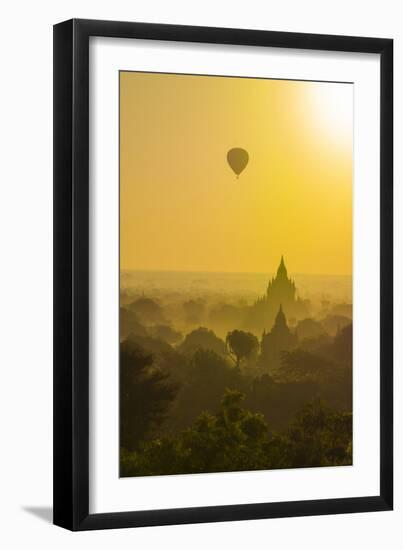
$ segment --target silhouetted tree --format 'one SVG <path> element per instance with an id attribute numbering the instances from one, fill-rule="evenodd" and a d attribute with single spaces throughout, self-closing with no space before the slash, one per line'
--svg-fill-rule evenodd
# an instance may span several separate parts
<path id="1" fill-rule="evenodd" d="M 174 381 L 179 383 L 188 382 L 190 378 L 190 359 L 188 356 L 184 355 L 172 347 L 169 351 L 167 350 L 155 355 L 155 365 L 159 367 L 161 371 L 170 376 Z"/>
<path id="2" fill-rule="evenodd" d="M 224 341 L 217 337 L 213 331 L 203 327 L 199 327 L 198 329 L 192 331 L 188 334 L 178 348 L 179 351 L 186 354 L 193 354 L 198 349 L 210 350 L 222 355 L 226 355 L 226 347 Z"/>
<path id="3" fill-rule="evenodd" d="M 135 312 L 128 309 L 122 306 L 119 311 L 120 335 L 120 340 L 124 340 L 130 333 L 133 334 L 144 337 L 147 336 L 147 331 L 145 327 L 139 322 L 138 317 Z"/>
<path id="4" fill-rule="evenodd" d="M 298 346 L 299 348 L 309 352 L 316 353 L 325 357 L 328 357 L 329 353 L 329 348 L 333 343 L 333 339 L 328 333 L 324 333 L 316 337 L 308 338 L 303 339 L 299 341 Z"/>
<path id="5" fill-rule="evenodd" d="M 148 335 L 142 336 L 130 333 L 126 339 L 127 340 L 137 344 L 146 352 L 153 354 L 155 360 L 157 354 L 168 352 L 172 350 L 172 346 L 165 341 Z"/>
<path id="6" fill-rule="evenodd" d="M 326 332 L 323 326 L 320 322 L 315 320 L 311 318 L 307 318 L 298 322 L 295 328 L 295 332 L 297 335 L 299 340 L 316 338 L 326 333 Z"/>
<path id="7" fill-rule="evenodd" d="M 215 411 L 226 388 L 246 392 L 250 383 L 249 378 L 241 374 L 239 370 L 228 364 L 227 360 L 213 351 L 205 349 L 197 349 L 178 374 L 183 376 L 180 380 L 181 384 L 177 397 L 173 405 L 173 413 L 164 426 L 168 430 L 176 431 L 189 426 L 202 411 L 209 410 Z"/>
<path id="8" fill-rule="evenodd" d="M 353 311 L 352 304 L 350 303 L 339 303 L 341 304 L 336 304 L 332 307 L 331 312 L 331 314 L 335 315 L 339 315 L 347 317 L 351 319 L 352 317 Z"/>
<path id="9" fill-rule="evenodd" d="M 353 341 L 353 328 L 351 323 L 338 331 L 334 339 L 332 351 L 334 357 L 338 360 L 349 365 L 353 364 L 352 363 Z"/>
<path id="10" fill-rule="evenodd" d="M 174 344 L 178 342 L 182 339 L 182 334 L 178 331 L 174 330 L 171 326 L 167 325 L 155 325 L 149 329 L 153 337 L 158 338 L 156 339 L 162 340 L 170 344 Z"/>
<path id="11" fill-rule="evenodd" d="M 352 464 L 352 413 L 335 413 L 329 410 L 319 398 L 306 405 L 298 415 L 287 431 L 284 452 L 291 467 L 304 467 L 338 465 L 347 465 Z"/>
<path id="12" fill-rule="evenodd" d="M 255 335 L 249 332 L 245 332 L 240 330 L 235 330 L 228 333 L 226 339 L 226 341 L 230 354 L 235 357 L 236 365 L 239 369 L 241 360 L 251 357 L 258 349 L 259 343 Z"/>
<path id="13" fill-rule="evenodd" d="M 153 358 L 151 354 L 145 352 L 137 343 L 128 340 L 121 343 L 120 348 L 120 446 L 128 450 L 134 450 L 143 439 L 150 435 L 161 423 L 164 419 L 169 405 L 176 394 L 176 388 L 173 384 L 168 382 L 168 376 L 156 368 L 152 368 Z"/>
<path id="14" fill-rule="evenodd" d="M 169 437 L 146 443 L 139 453 L 122 453 L 122 475 L 158 475 L 172 473 L 194 473 L 245 470 L 259 469 L 267 465 L 268 459 L 264 452 L 263 443 L 267 440 L 268 434 L 267 424 L 261 414 L 254 414 L 241 407 L 243 396 L 240 392 L 227 390 L 224 394 L 219 411 L 215 416 L 205 411 L 198 417 L 191 428 L 184 431 L 176 438 Z"/>
<path id="15" fill-rule="evenodd" d="M 164 319 L 163 311 L 160 305 L 155 301 L 149 298 L 141 297 L 136 300 L 129 305 L 128 308 L 129 309 L 136 314 L 141 321 L 147 324 L 162 323 Z"/>
<path id="16" fill-rule="evenodd" d="M 293 382 L 318 382 L 329 381 L 336 373 L 335 363 L 330 359 L 326 359 L 322 357 L 301 349 L 297 349 L 289 352 L 287 351 L 282 352 L 281 366 L 278 372 L 278 376 L 282 381 Z"/>
<path id="17" fill-rule="evenodd" d="M 121 476 L 155 475 L 234 471 L 281 468 L 343 465 L 352 464 L 352 414 L 341 414 L 330 411 L 318 399 L 308 404 L 299 413 L 286 431 L 279 434 L 269 434 L 267 422 L 261 414 L 252 412 L 242 407 L 243 394 L 239 392 L 227 390 L 222 398 L 220 407 L 216 415 L 205 411 L 194 422 L 191 427 L 183 431 L 176 437 L 170 436 L 145 442 L 139 450 L 131 453 L 124 450 L 121 454 Z"/>
<path id="18" fill-rule="evenodd" d="M 323 319 L 322 318 L 321 323 L 324 327 L 327 332 L 333 336 L 337 334 L 338 331 L 347 326 L 351 324 L 351 319 L 345 316 L 339 315 L 328 315 Z"/>

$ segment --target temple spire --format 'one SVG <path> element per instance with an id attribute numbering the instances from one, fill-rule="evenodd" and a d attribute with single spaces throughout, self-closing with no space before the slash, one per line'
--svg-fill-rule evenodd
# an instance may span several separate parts
<path id="1" fill-rule="evenodd" d="M 282 305 L 281 303 L 278 312 L 276 316 L 274 325 L 279 328 L 282 327 L 287 327 L 287 323 L 285 315 L 283 311 Z"/>
<path id="2" fill-rule="evenodd" d="M 287 270 L 284 261 L 283 254 L 281 257 L 281 261 L 277 271 L 277 276 L 281 276 L 287 278 Z"/>

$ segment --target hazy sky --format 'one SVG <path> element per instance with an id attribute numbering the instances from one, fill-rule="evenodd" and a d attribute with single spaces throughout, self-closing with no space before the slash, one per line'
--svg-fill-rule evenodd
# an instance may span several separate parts
<path id="1" fill-rule="evenodd" d="M 120 144 L 121 226 L 121 269 L 251 272 L 273 272 L 276 268 L 283 253 L 290 273 L 352 274 L 352 142 L 353 86 L 349 84 L 318 83 L 221 77 L 122 72 L 120 78 Z M 234 147 L 242 147 L 249 152 L 249 164 L 238 179 L 227 164 L 227 151 Z"/>

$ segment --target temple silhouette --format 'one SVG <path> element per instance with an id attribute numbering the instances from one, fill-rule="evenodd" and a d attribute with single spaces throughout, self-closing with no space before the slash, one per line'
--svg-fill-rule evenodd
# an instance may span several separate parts
<path id="1" fill-rule="evenodd" d="M 296 289 L 295 282 L 290 278 L 288 278 L 287 270 L 285 265 L 283 256 L 282 255 L 280 264 L 278 268 L 276 277 L 269 282 L 266 295 L 263 299 L 270 305 L 271 309 L 278 311 L 279 307 L 284 307 L 286 311 L 288 311 L 295 308 L 296 298 L 295 299 Z"/>
<path id="2" fill-rule="evenodd" d="M 261 357 L 263 364 L 269 364 L 271 370 L 279 369 L 281 362 L 281 355 L 283 351 L 288 351 L 294 348 L 297 343 L 298 337 L 289 329 L 281 304 L 274 323 L 274 324 L 270 332 L 266 333 L 266 331 L 263 332 L 261 344 Z"/>
<path id="3" fill-rule="evenodd" d="M 297 291 L 295 283 L 288 275 L 287 269 L 284 261 L 284 257 L 282 256 L 276 275 L 269 281 L 266 294 L 259 298 L 251 308 L 247 321 L 248 327 L 255 330 L 269 330 L 270 332 L 280 308 L 282 313 L 287 319 L 290 324 L 294 324 L 296 320 L 304 318 L 308 316 L 308 311 L 307 304 L 297 296 Z"/>

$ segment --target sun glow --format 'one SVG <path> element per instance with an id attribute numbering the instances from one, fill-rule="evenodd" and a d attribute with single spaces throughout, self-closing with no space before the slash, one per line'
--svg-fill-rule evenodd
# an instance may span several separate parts
<path id="1" fill-rule="evenodd" d="M 351 147 L 353 128 L 353 84 L 339 83 L 315 83 L 315 86 L 309 87 L 308 94 L 310 111 L 313 113 L 313 121 L 316 127 L 319 139 L 325 137 L 334 143 L 344 147 Z"/>
<path id="2" fill-rule="evenodd" d="M 267 272 L 284 253 L 296 273 L 350 274 L 352 267 L 352 110 L 353 86 L 349 84 L 121 72 L 120 130 L 121 268 L 126 269 L 186 271 Z M 248 152 L 248 163 L 238 179 L 228 164 L 227 153 L 235 147 Z"/>

